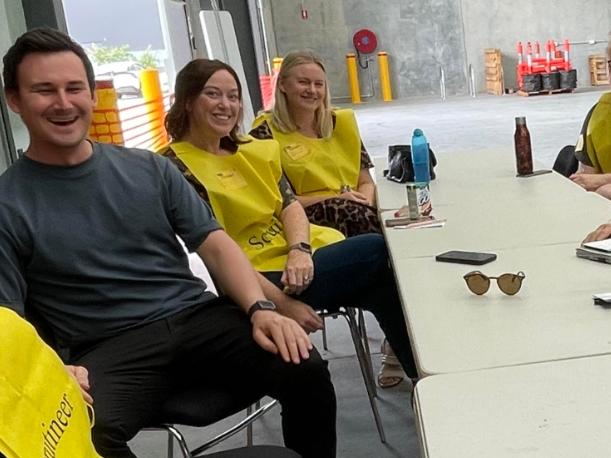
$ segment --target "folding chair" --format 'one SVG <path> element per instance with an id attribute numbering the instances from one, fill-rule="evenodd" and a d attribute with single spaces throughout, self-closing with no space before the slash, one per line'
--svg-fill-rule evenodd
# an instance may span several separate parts
<path id="1" fill-rule="evenodd" d="M 173 458 L 174 440 L 178 443 L 179 448 L 184 458 L 193 458 L 201 456 L 203 452 L 234 435 L 247 427 L 247 445 L 252 446 L 252 423 L 271 409 L 277 404 L 276 399 L 262 406 L 259 406 L 259 398 L 211 387 L 199 387 L 174 394 L 163 406 L 160 416 L 164 422 L 144 429 L 149 430 L 164 430 L 168 432 L 168 458 Z M 185 438 L 176 426 L 176 424 L 199 427 L 208 426 L 245 409 L 248 413 L 246 417 L 235 425 L 194 449 L 189 449 Z M 252 405 L 256 405 L 254 411 Z"/>
<path id="2" fill-rule="evenodd" d="M 324 318 L 328 316 L 335 318 L 339 316 L 344 317 L 347 321 L 361 371 L 367 392 L 368 397 L 380 439 L 382 443 L 386 443 L 385 435 L 376 400 L 377 392 L 371 359 L 371 355 L 366 331 L 363 310 L 349 307 L 341 307 L 338 311 L 334 312 L 322 311 L 321 316 L 323 319 L 323 348 L 328 351 L 326 335 L 326 331 L 324 325 Z"/>

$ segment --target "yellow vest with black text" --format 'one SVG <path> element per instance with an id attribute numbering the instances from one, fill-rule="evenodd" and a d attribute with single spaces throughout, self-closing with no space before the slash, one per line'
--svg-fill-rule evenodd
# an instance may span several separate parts
<path id="1" fill-rule="evenodd" d="M 84 401 L 79 385 L 68 373 L 60 358 L 38 335 L 33 326 L 11 310 L 0 305 L 0 455 L 9 458 L 100 458 L 94 447 L 91 437 L 91 428 L 93 424 L 93 408 Z"/>
<path id="2" fill-rule="evenodd" d="M 279 218 L 282 211 L 282 198 L 278 185 L 281 175 L 281 169 L 277 142 L 270 140 L 254 140 L 241 144 L 235 154 L 224 156 L 216 155 L 197 148 L 187 142 L 172 143 L 171 147 L 177 156 L 206 189 L 213 210 L 216 218 L 226 231 L 244 251 L 257 271 L 282 271 L 285 267 L 288 250 L 288 243 L 285 237 L 283 225 Z M 333 229 L 310 224 L 310 243 L 313 250 L 344 239 L 341 233 Z"/>
<path id="3" fill-rule="evenodd" d="M 280 144 L 282 168 L 295 190 L 297 195 L 309 196 L 328 195 L 339 195 L 343 185 L 348 185 L 352 189 L 357 189 L 360 170 L 361 152 L 361 140 L 353 110 L 347 109 L 335 110 L 335 128 L 330 138 L 313 138 L 307 137 L 298 132 L 284 133 L 278 130 L 274 125 L 272 121 L 271 113 L 264 113 L 257 118 L 254 123 L 255 127 L 266 120 L 274 138 Z"/>

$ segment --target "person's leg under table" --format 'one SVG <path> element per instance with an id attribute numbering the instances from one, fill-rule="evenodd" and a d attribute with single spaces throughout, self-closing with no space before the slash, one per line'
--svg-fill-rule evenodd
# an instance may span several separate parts
<path id="1" fill-rule="evenodd" d="M 252 339 L 252 327 L 246 314 L 233 304 L 222 298 L 212 305 L 204 307 L 190 316 L 185 315 L 171 325 L 175 327 L 174 333 L 181 336 L 180 357 L 174 365 L 175 372 L 185 384 L 202 383 L 234 390 L 265 394 L 279 400 L 282 407 L 282 425 L 285 445 L 299 453 L 303 458 L 319 458 L 334 457 L 336 452 L 336 400 L 326 361 L 322 360 L 317 350 L 313 349 L 308 360 L 304 360 L 300 364 L 286 363 L 278 356 L 264 350 Z"/>

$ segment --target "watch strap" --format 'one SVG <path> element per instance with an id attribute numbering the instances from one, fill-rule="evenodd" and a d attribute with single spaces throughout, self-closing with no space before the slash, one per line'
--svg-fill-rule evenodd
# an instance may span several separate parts
<path id="1" fill-rule="evenodd" d="M 298 250 L 307 253 L 311 255 L 312 254 L 312 250 L 310 244 L 304 242 L 300 242 L 289 246 L 289 251 L 296 250 Z"/>
<path id="2" fill-rule="evenodd" d="M 251 318 L 254 313 L 260 310 L 263 310 L 274 311 L 277 309 L 275 304 L 271 301 L 265 300 L 259 300 L 254 303 L 254 304 L 250 306 L 247 312 L 248 317 Z"/>

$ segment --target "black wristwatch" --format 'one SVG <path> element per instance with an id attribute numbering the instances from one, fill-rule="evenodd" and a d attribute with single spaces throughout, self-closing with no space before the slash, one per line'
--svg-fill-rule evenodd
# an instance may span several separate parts
<path id="1" fill-rule="evenodd" d="M 312 253 L 311 245 L 307 243 L 303 242 L 300 242 L 289 246 L 289 251 L 295 250 L 299 250 L 300 251 L 305 252 L 311 255 Z"/>
<path id="2" fill-rule="evenodd" d="M 276 305 L 271 301 L 267 300 L 258 300 L 260 301 L 256 301 L 253 305 L 251 305 L 247 312 L 249 318 L 251 318 L 253 314 L 260 310 L 263 310 L 276 311 L 277 309 Z"/>

